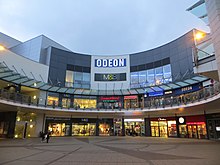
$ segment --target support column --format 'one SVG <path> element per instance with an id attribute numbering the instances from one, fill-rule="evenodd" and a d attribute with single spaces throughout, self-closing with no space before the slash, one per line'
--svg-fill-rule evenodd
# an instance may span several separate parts
<path id="1" fill-rule="evenodd" d="M 179 124 L 179 118 L 175 113 L 176 126 L 177 133 L 177 137 L 180 138 Z"/>
<path id="2" fill-rule="evenodd" d="M 97 117 L 96 124 L 96 136 L 99 136 L 99 119 Z"/>
<path id="3" fill-rule="evenodd" d="M 125 130 L 124 117 L 122 117 L 122 136 L 125 136 Z"/>
<path id="4" fill-rule="evenodd" d="M 144 124 L 145 132 L 145 136 L 146 136 L 150 137 L 151 135 L 151 129 L 150 122 L 150 118 L 144 118 Z"/>

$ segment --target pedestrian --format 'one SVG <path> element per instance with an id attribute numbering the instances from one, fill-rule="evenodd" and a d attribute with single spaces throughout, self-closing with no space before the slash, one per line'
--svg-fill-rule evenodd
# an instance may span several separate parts
<path id="1" fill-rule="evenodd" d="M 47 144 L 49 142 L 50 136 L 50 132 L 47 132 L 46 137 Z"/>

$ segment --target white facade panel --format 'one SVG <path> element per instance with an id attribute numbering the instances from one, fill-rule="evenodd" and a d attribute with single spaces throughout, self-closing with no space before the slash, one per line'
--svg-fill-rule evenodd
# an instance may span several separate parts
<path id="1" fill-rule="evenodd" d="M 130 87 L 130 60 L 129 55 L 125 55 L 121 56 L 92 56 L 91 61 L 91 89 L 102 90 L 110 90 L 129 89 Z M 126 75 L 126 79 L 125 81 L 115 80 L 111 77 L 113 76 L 114 78 L 114 75 L 117 76 L 120 74 L 124 74 L 125 73 Z M 100 74 L 100 78 L 104 80 L 99 81 L 95 80 L 95 74 Z"/>
<path id="2" fill-rule="evenodd" d="M 5 51 L 0 51 L 0 62 L 5 62 L 8 67 L 12 70 L 16 70 L 14 68 L 22 75 L 24 75 L 23 71 L 29 78 L 33 78 L 32 74 L 33 74 L 37 81 L 42 81 L 41 77 L 43 78 L 44 82 L 47 82 L 48 78 L 49 67 L 45 65 L 39 63 L 26 58 L 18 55 L 8 50 L 3 50 Z"/>

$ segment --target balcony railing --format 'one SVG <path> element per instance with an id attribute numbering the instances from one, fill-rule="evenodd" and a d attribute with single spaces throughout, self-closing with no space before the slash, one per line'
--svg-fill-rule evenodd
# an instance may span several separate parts
<path id="1" fill-rule="evenodd" d="M 100 106 L 97 103 L 97 107 L 89 108 L 81 107 L 72 103 L 65 104 L 61 101 L 53 101 L 49 105 L 47 99 L 43 98 L 33 98 L 32 96 L 26 95 L 19 93 L 13 93 L 7 90 L 3 89 L 0 90 L 0 98 L 1 100 L 5 100 L 11 102 L 23 104 L 31 106 L 42 107 L 46 107 L 56 109 L 82 110 L 91 110 L 110 111 L 131 110 L 135 110 L 140 109 L 138 110 L 147 109 L 151 109 L 164 108 L 183 105 L 187 105 L 204 100 L 206 100 L 215 96 L 220 93 L 220 83 L 216 81 L 216 83 L 211 85 L 207 87 L 205 87 L 195 92 L 174 96 L 149 97 L 145 98 L 142 95 L 142 100 L 133 104 L 129 105 L 127 105 L 121 104 L 116 106 L 112 104 L 111 106 Z"/>

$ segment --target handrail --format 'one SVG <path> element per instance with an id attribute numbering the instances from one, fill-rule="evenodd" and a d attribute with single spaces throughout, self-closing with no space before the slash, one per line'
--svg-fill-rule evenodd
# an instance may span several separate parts
<path id="1" fill-rule="evenodd" d="M 56 108 L 60 109 L 81 110 L 104 110 L 108 111 L 133 110 L 141 109 L 139 110 L 147 109 L 151 109 L 164 108 L 176 106 L 187 105 L 191 103 L 199 102 L 215 96 L 220 93 L 220 84 L 219 82 L 215 82 L 215 83 L 207 87 L 201 88 L 200 90 L 193 92 L 185 94 L 174 96 L 149 97 L 147 98 L 142 97 L 144 100 L 137 102 L 137 104 L 132 106 L 133 107 L 124 108 L 124 105 L 119 106 L 115 107 L 111 106 L 112 107 L 100 107 L 98 103 L 97 106 L 92 108 L 88 108 L 80 107 L 76 105 L 70 103 L 69 105 L 64 105 L 62 101 L 58 102 L 54 101 L 53 102 L 52 104 L 48 104 L 47 99 L 43 98 L 34 98 L 29 95 L 25 95 L 20 93 L 12 92 L 9 91 L 5 89 L 1 89 L 0 92 L 0 99 L 17 103 L 35 106 L 38 107 L 46 107 L 55 109 Z"/>

